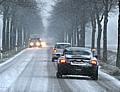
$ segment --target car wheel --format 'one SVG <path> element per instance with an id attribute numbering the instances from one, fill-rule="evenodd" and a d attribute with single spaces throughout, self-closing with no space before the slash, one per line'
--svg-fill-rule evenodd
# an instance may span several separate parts
<path id="1" fill-rule="evenodd" d="M 62 74 L 61 74 L 57 72 L 56 75 L 57 78 L 62 78 Z"/>
<path id="2" fill-rule="evenodd" d="M 54 62 L 54 60 L 56 59 L 52 58 L 52 62 Z"/>
<path id="3" fill-rule="evenodd" d="M 98 80 L 98 75 L 95 75 L 91 77 L 93 80 Z"/>
<path id="4" fill-rule="evenodd" d="M 98 70 L 96 70 L 96 73 L 95 71 L 91 77 L 93 80 L 98 80 Z"/>

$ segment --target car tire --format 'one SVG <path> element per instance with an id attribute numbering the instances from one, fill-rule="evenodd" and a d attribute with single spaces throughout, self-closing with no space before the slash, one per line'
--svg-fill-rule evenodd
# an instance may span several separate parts
<path id="1" fill-rule="evenodd" d="M 93 74 L 91 77 L 93 80 L 98 80 L 98 68 Z"/>
<path id="2" fill-rule="evenodd" d="M 91 77 L 93 80 L 98 80 L 98 75 L 95 75 Z"/>
<path id="3" fill-rule="evenodd" d="M 52 58 L 52 62 L 54 62 L 54 60 L 56 59 Z"/>
<path id="4" fill-rule="evenodd" d="M 57 72 L 56 75 L 57 78 L 62 78 L 62 74 Z"/>

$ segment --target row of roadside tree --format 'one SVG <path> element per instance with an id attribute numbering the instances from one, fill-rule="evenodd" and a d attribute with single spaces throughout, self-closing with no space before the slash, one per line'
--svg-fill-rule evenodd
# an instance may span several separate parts
<path id="1" fill-rule="evenodd" d="M 85 43 L 86 35 L 87 31 L 86 33 L 88 27 L 91 27 L 91 33 L 92 31 L 91 40 L 91 48 L 97 48 L 97 50 L 98 58 L 104 62 L 107 62 L 107 54 L 108 46 L 107 41 L 108 41 L 107 37 L 108 25 L 107 27 L 108 22 L 109 12 L 111 12 L 115 9 L 118 8 L 118 0 L 58 0 L 60 1 L 56 1 L 56 5 L 54 7 L 53 5 L 53 10 L 51 14 L 50 23 L 49 28 L 48 26 L 49 31 L 48 33 L 55 37 L 56 39 L 57 37 L 57 41 L 66 41 L 72 43 L 73 46 L 78 46 L 85 47 L 86 45 Z M 116 63 L 117 66 L 120 67 L 120 58 L 119 59 Z M 101 40 L 103 41 L 103 45 L 101 48 Z M 103 52 L 101 54 L 101 49 L 102 47 L 103 48 Z M 120 53 L 119 52 L 118 57 L 120 57 Z M 120 46 L 120 43 L 118 43 L 118 46 Z M 97 33 L 97 38 L 96 35 L 96 31 Z M 120 41 L 120 37 L 119 40 L 117 41 Z M 87 34 L 87 35 L 91 35 L 89 34 Z M 117 51 L 120 52 L 120 50 Z M 102 36 L 103 33 L 103 38 Z M 53 35 L 54 34 L 56 35 Z M 118 35 L 119 37 L 119 34 Z M 96 42 L 98 43 L 95 43 Z"/>
<path id="2" fill-rule="evenodd" d="M 27 45 L 29 38 L 30 34 L 35 33 L 41 33 L 42 29 L 43 29 L 43 25 L 40 13 L 41 10 L 40 7 L 38 8 L 36 0 L 0 0 L 0 14 L 1 14 L 3 18 L 2 17 L 3 22 L 2 35 L 2 46 L 1 50 L 4 52 L 11 50 L 17 47 L 21 47 L 25 45 Z"/>

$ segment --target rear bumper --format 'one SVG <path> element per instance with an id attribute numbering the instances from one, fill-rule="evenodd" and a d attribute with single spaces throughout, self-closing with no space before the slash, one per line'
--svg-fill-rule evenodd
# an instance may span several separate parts
<path id="1" fill-rule="evenodd" d="M 90 76 L 96 73 L 97 70 L 98 72 L 98 66 L 91 66 L 93 65 L 89 66 L 81 66 L 77 65 L 63 64 L 58 64 L 57 67 L 58 68 L 58 72 L 62 74 L 63 75 L 84 75 L 88 76 L 86 75 Z"/>

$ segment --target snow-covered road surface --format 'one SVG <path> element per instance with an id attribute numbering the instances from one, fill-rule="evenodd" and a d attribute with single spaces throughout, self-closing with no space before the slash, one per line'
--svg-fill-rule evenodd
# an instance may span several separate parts
<path id="1" fill-rule="evenodd" d="M 95 81 L 88 77 L 82 76 L 65 76 L 65 77 L 61 79 L 57 79 L 55 75 L 56 73 L 56 64 L 50 61 L 50 52 L 49 48 L 43 48 L 37 49 L 31 48 L 33 49 L 27 49 L 22 52 L 9 61 L 9 62 L 2 65 L 0 65 L 0 92 L 120 92 L 120 81 L 109 75 L 100 71 L 99 72 L 99 79 L 96 81 Z"/>

